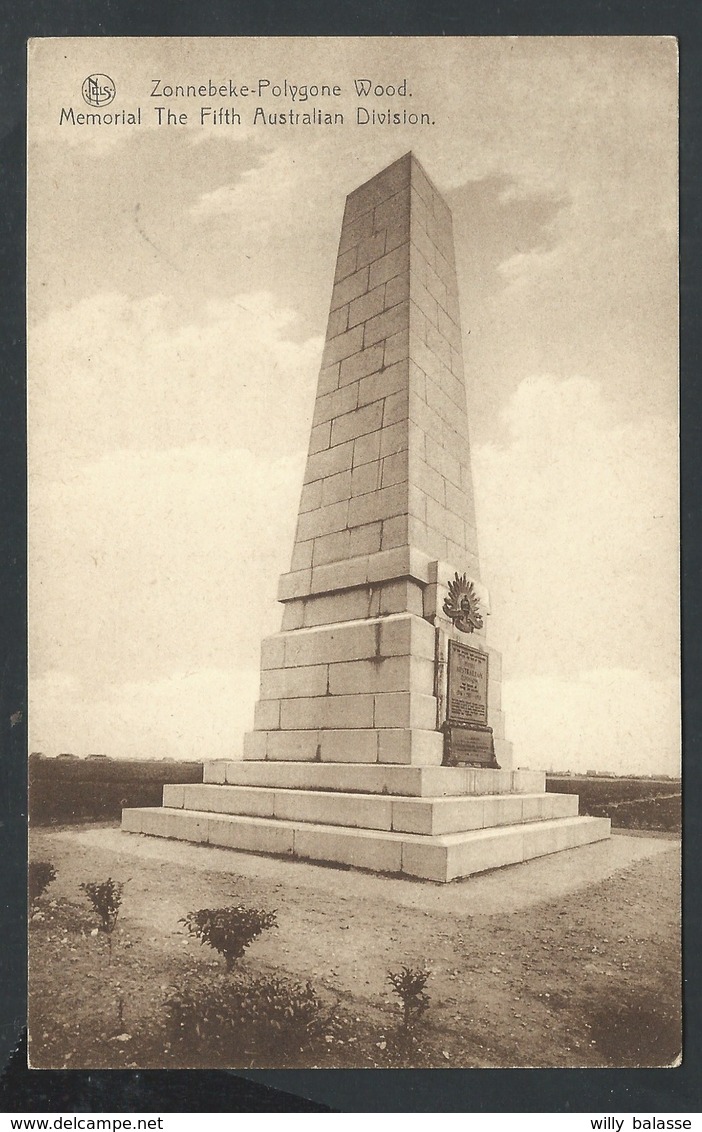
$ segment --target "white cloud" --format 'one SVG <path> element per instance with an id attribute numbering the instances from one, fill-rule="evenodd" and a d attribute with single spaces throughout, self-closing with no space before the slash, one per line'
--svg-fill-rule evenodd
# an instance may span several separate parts
<path id="1" fill-rule="evenodd" d="M 321 347 L 321 339 L 294 340 L 298 317 L 294 311 L 279 308 L 268 292 L 242 293 L 227 301 L 209 302 L 199 310 L 181 306 L 165 294 L 131 300 L 120 294 L 99 294 L 53 314 L 31 331 L 29 356 L 30 472 L 65 477 L 66 466 L 82 459 L 97 459 L 105 452 L 119 447 L 150 451 L 198 442 L 224 449 L 253 447 L 272 454 L 306 448 Z"/>
<path id="2" fill-rule="evenodd" d="M 243 172 L 238 182 L 221 186 L 200 196 L 190 211 L 199 219 L 231 214 L 240 215 L 245 221 L 247 228 L 270 227 L 272 219 L 281 208 L 289 215 L 288 202 L 299 196 L 302 184 L 308 179 L 318 180 L 320 171 L 313 169 L 302 153 L 296 155 L 294 151 L 280 147 L 263 155 L 260 165 Z"/>

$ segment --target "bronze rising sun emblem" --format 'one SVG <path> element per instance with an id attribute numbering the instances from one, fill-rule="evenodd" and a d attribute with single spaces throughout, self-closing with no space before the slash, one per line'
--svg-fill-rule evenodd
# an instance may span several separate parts
<path id="1" fill-rule="evenodd" d="M 454 579 L 448 582 L 448 597 L 444 600 L 443 609 L 444 614 L 452 620 L 458 630 L 465 633 L 471 633 L 475 630 L 483 628 L 483 619 L 480 612 L 480 603 L 472 582 L 468 580 L 465 573 L 461 576 L 456 572 Z"/>

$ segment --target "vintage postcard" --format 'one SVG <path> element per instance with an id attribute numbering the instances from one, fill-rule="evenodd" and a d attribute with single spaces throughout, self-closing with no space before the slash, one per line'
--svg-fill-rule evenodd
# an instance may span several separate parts
<path id="1" fill-rule="evenodd" d="M 34 1068 L 670 1067 L 681 1060 L 677 183 L 677 44 L 670 38 L 439 38 L 37 39 L 28 44 L 28 328 L 30 616 L 29 1061 Z"/>

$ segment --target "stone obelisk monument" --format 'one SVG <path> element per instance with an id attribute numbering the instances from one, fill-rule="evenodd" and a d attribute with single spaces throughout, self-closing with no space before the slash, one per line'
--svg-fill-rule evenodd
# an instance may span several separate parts
<path id="1" fill-rule="evenodd" d="M 514 770 L 501 712 L 501 657 L 485 643 L 490 598 L 480 578 L 452 223 L 449 209 L 413 154 L 407 154 L 349 195 L 345 208 L 290 571 L 281 577 L 278 596 L 284 607 L 281 632 L 262 643 L 260 696 L 241 761 L 207 763 L 204 785 L 166 786 L 163 810 L 125 810 L 124 829 L 414 875 L 442 881 L 605 837 L 610 830 L 606 819 L 578 818 L 578 797 L 544 793 L 543 773 Z"/>

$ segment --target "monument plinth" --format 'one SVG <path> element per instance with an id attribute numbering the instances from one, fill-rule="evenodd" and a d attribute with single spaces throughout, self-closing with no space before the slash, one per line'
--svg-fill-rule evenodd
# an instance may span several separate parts
<path id="1" fill-rule="evenodd" d="M 406 155 L 350 194 L 345 208 L 290 571 L 281 577 L 278 595 L 284 607 L 281 632 L 262 643 L 260 696 L 241 761 L 206 764 L 204 786 L 165 787 L 163 810 L 125 810 L 125 829 L 445 880 L 609 835 L 608 821 L 577 817 L 577 797 L 545 794 L 541 772 L 514 771 L 501 710 L 501 656 L 485 643 L 489 596 L 480 579 L 452 223 L 449 209 L 412 154 Z"/>

